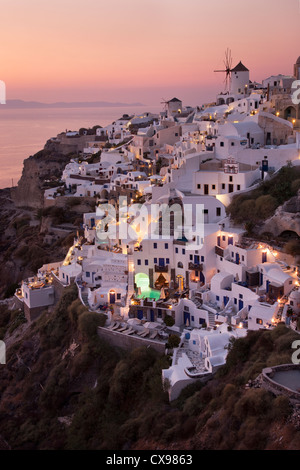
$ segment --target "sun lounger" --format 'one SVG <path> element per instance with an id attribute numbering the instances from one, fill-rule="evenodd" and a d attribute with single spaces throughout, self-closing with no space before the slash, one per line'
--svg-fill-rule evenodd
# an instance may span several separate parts
<path id="1" fill-rule="evenodd" d="M 147 330 L 144 331 L 142 335 L 141 336 L 140 334 L 141 338 L 143 338 L 149 335 L 150 332 L 148 328 Z"/>
<path id="2" fill-rule="evenodd" d="M 155 339 L 158 333 L 158 330 L 157 332 L 156 330 L 152 332 L 149 338 L 151 339 Z"/>
<path id="3" fill-rule="evenodd" d="M 110 330 L 114 328 L 115 325 L 116 327 L 116 322 L 114 322 L 109 326 L 108 325 L 107 329 L 111 329 Z"/>
<path id="4" fill-rule="evenodd" d="M 128 330 L 123 332 L 124 335 L 129 335 L 134 333 L 135 331 L 135 330 L 131 328 L 129 329 Z"/>
<path id="5" fill-rule="evenodd" d="M 128 326 L 127 325 L 117 330 L 119 332 L 123 332 L 128 329 Z"/>
<path id="6" fill-rule="evenodd" d="M 120 327 L 120 323 L 116 322 L 115 326 L 112 328 L 113 331 L 118 329 Z"/>

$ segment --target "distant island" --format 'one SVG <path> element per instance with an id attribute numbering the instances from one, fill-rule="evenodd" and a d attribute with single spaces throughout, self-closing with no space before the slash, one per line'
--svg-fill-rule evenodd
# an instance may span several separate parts
<path id="1" fill-rule="evenodd" d="M 12 100 L 7 100 L 6 104 L 0 106 L 0 108 L 7 109 L 26 109 L 49 108 L 84 108 L 89 107 L 93 108 L 98 107 L 122 107 L 143 106 L 143 103 L 132 103 L 110 102 L 101 101 L 89 102 L 63 102 L 47 103 L 43 103 L 35 101 L 26 101 L 18 99 L 14 99 Z"/>

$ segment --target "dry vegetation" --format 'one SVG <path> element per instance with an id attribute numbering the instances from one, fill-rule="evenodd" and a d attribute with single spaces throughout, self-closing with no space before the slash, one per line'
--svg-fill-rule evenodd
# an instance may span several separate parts
<path id="1" fill-rule="evenodd" d="M 291 346 L 296 334 L 282 325 L 271 331 L 250 332 L 246 338 L 237 340 L 231 344 L 226 364 L 209 383 L 203 385 L 199 382 L 185 389 L 177 400 L 170 404 L 161 384 L 161 369 L 169 366 L 169 358 L 160 356 L 145 347 L 129 353 L 112 348 L 97 336 L 97 325 L 104 323 L 104 316 L 87 311 L 78 301 L 76 288 L 69 287 L 51 316 L 44 313 L 19 341 L 9 348 L 7 366 L 0 368 L 0 425 L 2 437 L 14 449 L 177 449 L 295 449 L 300 447 L 300 432 L 288 421 L 292 410 L 288 400 L 283 397 L 275 398 L 272 394 L 261 389 L 245 390 L 244 384 L 250 379 L 255 379 L 264 367 L 287 362 L 291 360 Z M 15 314 L 3 313 L 1 327 L 7 332 Z"/>

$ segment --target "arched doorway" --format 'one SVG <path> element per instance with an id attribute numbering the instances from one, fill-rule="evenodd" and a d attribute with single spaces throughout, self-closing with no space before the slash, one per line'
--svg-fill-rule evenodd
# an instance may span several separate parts
<path id="1" fill-rule="evenodd" d="M 284 114 L 284 116 L 286 120 L 291 119 L 295 119 L 296 117 L 296 110 L 293 106 L 289 106 L 289 107 L 285 109 Z"/>
<path id="2" fill-rule="evenodd" d="M 109 303 L 111 304 L 115 304 L 116 298 L 116 292 L 114 290 L 110 290 L 109 293 Z"/>
<path id="3" fill-rule="evenodd" d="M 137 273 L 135 276 L 135 283 L 137 288 L 141 290 L 141 294 L 142 293 L 146 291 L 149 291 L 150 287 L 150 280 L 148 275 L 144 273 Z"/>
<path id="4" fill-rule="evenodd" d="M 109 194 L 107 190 L 105 189 L 101 191 L 100 195 L 102 200 L 108 200 Z"/>
<path id="5" fill-rule="evenodd" d="M 180 293 L 181 292 L 184 290 L 184 277 L 181 275 L 177 275 L 176 277 Z"/>

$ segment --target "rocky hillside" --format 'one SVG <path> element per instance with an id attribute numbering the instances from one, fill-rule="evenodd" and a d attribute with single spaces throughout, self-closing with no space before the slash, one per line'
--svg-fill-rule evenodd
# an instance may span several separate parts
<path id="1" fill-rule="evenodd" d="M 244 388 L 249 380 L 254 380 L 264 367 L 291 361 L 291 344 L 299 336 L 282 325 L 271 331 L 250 332 L 246 338 L 238 339 L 232 344 L 226 364 L 211 381 L 204 385 L 198 383 L 185 389 L 177 401 L 170 404 L 162 388 L 161 369 L 168 367 L 169 359 L 165 356 L 161 357 L 147 348 L 141 348 L 129 353 L 112 348 L 97 336 L 97 324 L 103 324 L 104 319 L 101 315 L 89 312 L 78 302 L 76 287 L 67 288 L 53 314 L 44 313 L 35 323 L 29 325 L 20 318 L 18 312 L 9 311 L 2 305 L 0 317 L 0 333 L 8 345 L 7 364 L 0 366 L 0 446 L 12 449 L 127 449 L 198 450 L 237 449 L 300 449 L 300 430 L 297 412 L 284 397 L 276 397 L 261 388 Z"/>
<path id="2" fill-rule="evenodd" d="M 24 160 L 23 171 L 17 187 L 12 189 L 12 198 L 16 206 L 16 207 L 37 208 L 43 207 L 43 193 L 47 186 L 47 182 L 54 183 L 59 181 L 64 168 L 70 159 L 71 154 L 65 155 L 54 149 L 51 150 L 51 144 L 46 145 L 44 149 L 32 156 Z"/>
<path id="3" fill-rule="evenodd" d="M 283 205 L 278 207 L 273 216 L 266 220 L 261 229 L 261 233 L 267 232 L 271 232 L 274 236 L 278 236 L 285 232 L 295 232 L 300 238 L 300 191 L 298 191 L 298 194 L 287 201 Z"/>

